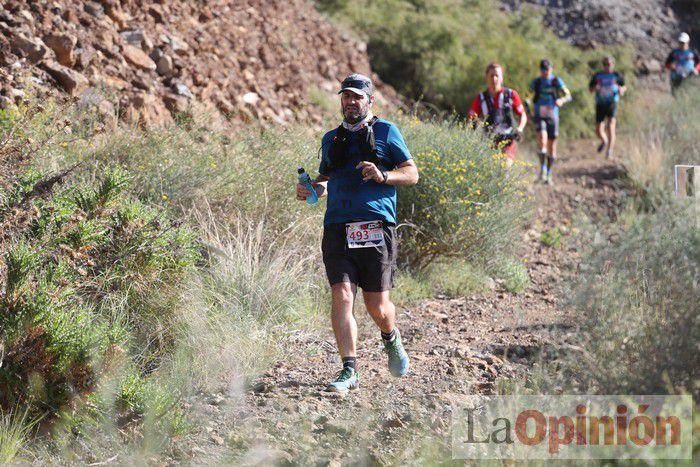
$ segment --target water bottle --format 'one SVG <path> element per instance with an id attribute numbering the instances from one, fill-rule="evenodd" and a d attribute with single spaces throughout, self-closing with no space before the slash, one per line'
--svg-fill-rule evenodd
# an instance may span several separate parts
<path id="1" fill-rule="evenodd" d="M 305 171 L 303 167 L 299 167 L 297 171 L 299 183 L 305 186 L 311 193 L 306 199 L 307 204 L 316 204 L 318 201 L 318 196 L 316 191 L 311 182 L 311 178 Z"/>

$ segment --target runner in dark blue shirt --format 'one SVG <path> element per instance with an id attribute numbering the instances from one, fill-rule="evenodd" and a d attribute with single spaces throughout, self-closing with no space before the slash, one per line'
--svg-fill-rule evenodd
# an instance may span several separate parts
<path id="1" fill-rule="evenodd" d="M 688 34 L 684 32 L 678 36 L 679 46 L 671 51 L 665 62 L 666 69 L 670 70 L 670 80 L 672 93 L 675 94 L 676 90 L 684 80 L 692 76 L 697 76 L 700 71 L 700 58 L 697 51 L 689 47 L 690 38 Z"/>
<path id="2" fill-rule="evenodd" d="M 606 158 L 612 157 L 616 136 L 616 118 L 620 97 L 626 91 L 624 77 L 613 69 L 615 62 L 613 57 L 609 56 L 602 59 L 603 71 L 593 75 L 589 83 L 589 91 L 595 93 L 596 111 L 596 132 L 601 141 L 598 147 L 598 152 L 606 151 Z"/>
<path id="3" fill-rule="evenodd" d="M 553 66 L 547 58 L 540 61 L 540 76 L 531 82 L 530 89 L 534 94 L 534 120 L 536 129 L 538 133 L 538 139 L 540 150 L 538 154 L 541 168 L 540 179 L 547 184 L 552 184 L 552 167 L 557 157 L 556 139 L 559 133 L 559 108 L 571 100 L 571 95 L 563 80 L 553 74 Z"/>
<path id="4" fill-rule="evenodd" d="M 371 110 L 375 98 L 373 84 L 368 77 L 358 74 L 347 76 L 341 86 L 341 108 L 344 119 L 340 126 L 324 135 L 322 142 L 322 157 L 318 176 L 313 184 L 319 196 L 328 196 L 322 244 L 323 259 L 332 294 L 331 320 L 339 351 L 343 361 L 343 368 L 327 387 L 328 391 L 343 392 L 360 387 L 356 365 L 357 327 L 353 313 L 353 307 L 357 285 L 362 288 L 365 307 L 380 329 L 391 374 L 398 377 L 407 374 L 409 361 L 396 325 L 395 308 L 389 297 L 389 290 L 393 287 L 397 253 L 396 218 L 396 185 L 414 185 L 418 180 L 417 168 L 397 127 L 388 121 L 374 117 Z M 297 184 L 297 199 L 304 200 L 311 193 L 301 184 Z"/>

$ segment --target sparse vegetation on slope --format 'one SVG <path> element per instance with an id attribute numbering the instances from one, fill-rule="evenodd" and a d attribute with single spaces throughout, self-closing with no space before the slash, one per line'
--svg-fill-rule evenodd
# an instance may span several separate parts
<path id="1" fill-rule="evenodd" d="M 687 81 L 674 98 L 669 95 L 659 97 L 652 95 L 638 104 L 638 117 L 632 120 L 633 126 L 623 138 L 625 163 L 629 176 L 636 186 L 648 206 L 660 205 L 673 193 L 674 187 L 673 169 L 675 164 L 683 164 L 696 165 L 700 164 L 700 148 L 697 143 L 697 136 L 700 132 L 700 83 L 698 79 L 692 79 Z"/>

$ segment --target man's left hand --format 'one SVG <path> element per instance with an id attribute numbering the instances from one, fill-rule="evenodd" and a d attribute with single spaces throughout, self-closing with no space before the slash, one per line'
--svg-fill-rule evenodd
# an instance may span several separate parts
<path id="1" fill-rule="evenodd" d="M 361 161 L 356 167 L 356 169 L 361 169 L 362 173 L 363 181 L 372 180 L 378 183 L 384 183 L 384 177 L 378 167 L 373 163 L 366 161 Z"/>
<path id="2" fill-rule="evenodd" d="M 562 98 L 560 98 L 556 100 L 555 103 L 557 107 L 561 107 L 565 104 L 565 100 Z"/>

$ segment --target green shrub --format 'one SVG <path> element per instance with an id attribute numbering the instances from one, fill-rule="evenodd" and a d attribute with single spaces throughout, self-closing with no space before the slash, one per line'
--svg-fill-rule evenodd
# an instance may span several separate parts
<path id="1" fill-rule="evenodd" d="M 395 287 L 392 291 L 392 301 L 398 305 L 406 306 L 424 299 L 431 298 L 436 294 L 433 287 L 422 273 L 415 273 L 409 274 L 400 270 L 395 280 Z"/>
<path id="2" fill-rule="evenodd" d="M 519 293 L 525 290 L 530 284 L 530 279 L 528 271 L 525 265 L 520 261 L 514 258 L 508 258 L 501 263 L 498 268 L 500 272 L 500 276 L 503 280 L 505 289 L 512 293 Z"/>
<path id="3" fill-rule="evenodd" d="M 401 261 L 412 270 L 422 270 L 437 258 L 459 257 L 490 272 L 498 272 L 498 266 L 513 253 L 517 243 L 517 233 L 529 211 L 522 176 L 523 162 L 508 168 L 504 157 L 494 152 L 482 132 L 462 125 L 443 122 L 420 123 L 416 118 L 399 118 L 398 123 L 419 168 L 421 178 L 417 185 L 400 189 L 398 207 L 402 248 Z"/>
<path id="4" fill-rule="evenodd" d="M 470 263 L 458 258 L 451 258 L 437 260 L 431 264 L 423 271 L 415 272 L 410 274 L 402 271 L 397 277 L 395 289 L 392 293 L 392 299 L 395 303 L 406 306 L 426 298 L 432 298 L 438 295 L 456 298 L 484 291 L 488 277 Z"/>
<path id="5" fill-rule="evenodd" d="M 366 37 L 372 67 L 384 81 L 392 85 L 402 94 L 416 100 L 424 100 L 449 112 L 455 110 L 462 115 L 466 114 L 473 98 L 485 88 L 484 71 L 489 62 L 496 61 L 504 65 L 506 85 L 518 90 L 523 97 L 527 97 L 529 84 L 539 74 L 538 63 L 545 56 L 553 62 L 556 74 L 563 78 L 575 99 L 562 110 L 562 135 L 575 137 L 591 133 L 593 126 L 593 101 L 588 91 L 588 79 L 598 68 L 603 55 L 611 53 L 617 56 L 618 69 L 626 73 L 628 80 L 633 80 L 632 54 L 627 49 L 582 51 L 559 39 L 543 25 L 541 16 L 533 8 L 523 7 L 520 13 L 504 13 L 493 0 L 391 0 L 379 2 L 368 0 L 350 3 L 333 0 L 315 0 L 318 7 Z"/>
<path id="6" fill-rule="evenodd" d="M 563 232 L 557 227 L 544 231 L 540 237 L 540 242 L 544 245 L 548 247 L 555 248 L 559 248 L 562 246 L 563 238 Z"/>
<path id="7" fill-rule="evenodd" d="M 98 172 L 105 167 L 124 167 L 132 176 L 131 191 L 144 201 L 170 207 L 183 213 L 195 206 L 209 205 L 223 216 L 240 214 L 245 218 L 253 220 L 265 218 L 267 230 L 279 235 L 303 217 L 308 217 L 310 226 L 322 216 L 322 204 L 312 208 L 296 201 L 293 194 L 297 166 L 303 166 L 312 174 L 320 164 L 317 157 L 319 136 L 300 126 L 285 128 L 265 128 L 252 125 L 232 135 L 207 126 L 208 121 L 204 118 L 199 126 L 175 125 L 168 128 L 134 133 L 133 129 L 123 128 L 82 141 L 39 154 L 46 169 L 59 161 L 66 166 L 78 162 L 94 167 L 91 172 Z"/>
<path id="8" fill-rule="evenodd" d="M 138 203 L 125 194 L 127 175 L 119 171 L 107 172 L 95 186 L 71 186 L 37 195 L 50 177 L 29 185 L 24 177 L 8 190 L 14 195 L 4 197 L 5 205 L 0 216 L 5 223 L 14 226 L 13 230 L 3 232 L 13 240 L 4 246 L 5 282 L 6 293 L 0 301 L 0 336 L 5 353 L 0 381 L 0 404 L 6 408 L 18 403 L 30 404 L 38 410 L 56 413 L 75 396 L 93 389 L 108 350 L 115 346 L 128 348 L 138 368 L 145 370 L 170 344 L 171 337 L 161 330 L 171 320 L 175 294 L 168 300 L 153 300 L 154 292 L 178 284 L 188 273 L 198 258 L 193 233 L 173 224 L 161 212 Z M 127 319 L 115 321 L 113 311 L 103 305 L 113 302 L 117 296 Z"/>
<path id="9" fill-rule="evenodd" d="M 691 393 L 698 398 L 697 373 L 700 363 L 697 344 L 700 340 L 700 318 L 697 306 L 700 301 L 700 233 L 696 225 L 697 214 L 693 206 L 667 205 L 656 213 L 639 216 L 619 237 L 615 243 L 598 247 L 583 271 L 574 304 L 583 322 L 585 359 L 576 354 L 563 378 L 572 377 L 581 385 L 580 390 L 608 394 L 664 394 Z"/>
<path id="10" fill-rule="evenodd" d="M 483 273 L 477 269 L 470 263 L 460 259 L 448 260 L 436 261 L 427 268 L 427 274 L 429 281 L 438 293 L 452 298 L 456 298 L 484 291 L 487 278 Z"/>

